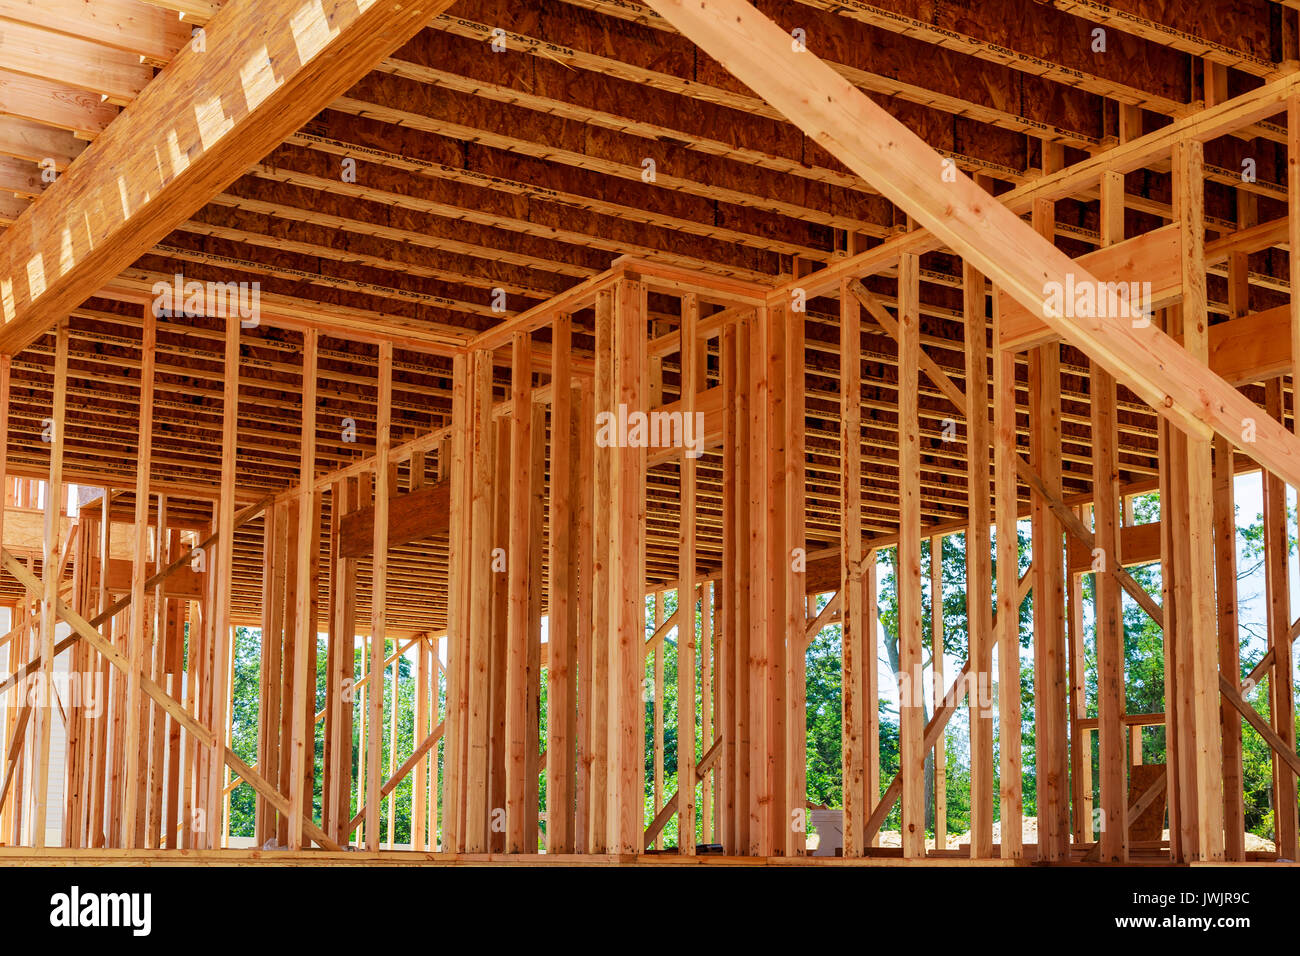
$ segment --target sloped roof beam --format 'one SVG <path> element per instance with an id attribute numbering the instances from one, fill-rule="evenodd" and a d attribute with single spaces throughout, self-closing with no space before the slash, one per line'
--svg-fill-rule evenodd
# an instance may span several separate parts
<path id="1" fill-rule="evenodd" d="M 14 354 L 97 291 L 369 71 L 452 3 L 444 0 L 229 0 L 204 28 L 76 160 L 0 238 L 0 353 Z"/>
<path id="2" fill-rule="evenodd" d="M 1065 255 L 903 125 L 744 0 L 647 0 L 648 4 L 791 121 L 935 236 L 1063 337 L 1077 345 L 1158 412 L 1191 436 L 1206 437 L 1216 432 L 1238 446 L 1253 427 L 1255 440 L 1246 451 L 1266 468 L 1292 485 L 1300 482 L 1300 440 L 1156 327 L 1102 310 L 1095 318 L 1069 316 L 1047 309 L 1047 289 L 1099 283 L 1085 267 Z"/>

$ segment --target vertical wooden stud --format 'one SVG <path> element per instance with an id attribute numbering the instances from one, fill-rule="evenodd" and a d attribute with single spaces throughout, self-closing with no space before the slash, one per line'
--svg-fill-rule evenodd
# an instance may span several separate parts
<path id="1" fill-rule="evenodd" d="M 299 508 L 297 534 L 296 631 L 292 666 L 292 699 L 289 806 L 289 847 L 300 850 L 304 844 L 303 830 L 304 816 L 311 816 L 315 755 L 315 730 L 316 670 L 311 664 L 318 631 L 315 606 L 316 584 L 312 571 L 319 548 L 319 513 L 315 503 L 314 481 L 316 450 L 317 361 L 318 331 L 313 328 L 304 331 L 302 390 L 302 432 L 300 441 Z M 375 566 L 380 566 L 381 553 L 376 549 Z"/>
<path id="2" fill-rule="evenodd" d="M 919 300 L 919 262 L 915 255 L 902 255 L 899 266 L 898 324 L 899 332 L 899 380 L 898 389 L 900 517 L 897 572 L 899 617 L 900 719 L 900 774 L 902 778 L 902 844 L 905 858 L 924 857 L 926 828 L 924 790 L 924 707 L 921 684 L 922 662 L 922 605 L 920 552 L 922 531 L 920 489 L 919 372 L 920 342 Z"/>

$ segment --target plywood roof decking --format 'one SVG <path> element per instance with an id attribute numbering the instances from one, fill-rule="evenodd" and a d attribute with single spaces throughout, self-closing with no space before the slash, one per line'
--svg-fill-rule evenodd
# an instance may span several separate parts
<path id="1" fill-rule="evenodd" d="M 503 320 L 491 307 L 497 289 L 515 314 L 601 271 L 623 254 L 766 283 L 895 233 L 896 210 L 645 7 L 628 0 L 578 0 L 541 4 L 467 0 L 456 5 L 135 263 L 143 275 L 260 282 L 264 292 L 291 298 L 306 308 L 359 310 L 378 321 L 455 332 L 486 330 Z M 1229 65 L 1227 91 L 1235 94 L 1284 69 L 1278 7 L 1260 0 L 1210 10 L 1200 3 L 936 3 L 931 0 L 881 0 L 875 4 L 764 0 L 756 5 L 787 28 L 803 28 L 809 46 L 937 148 L 1002 189 L 1037 177 L 1046 139 L 1066 164 L 1114 143 L 1120 126 L 1115 102 L 1141 106 L 1146 130 L 1195 109 L 1205 97 L 1200 57 Z M 137 304 L 97 297 L 73 315 L 66 474 L 81 482 L 133 483 L 140 317 Z M 161 321 L 153 473 L 159 488 L 201 514 L 219 474 L 222 339 L 216 323 L 199 320 Z M 243 332 L 238 477 L 245 501 L 297 480 L 301 335 L 265 325 Z M 811 548 L 837 541 L 839 525 L 838 327 L 834 300 L 810 302 L 807 353 L 808 536 Z M 376 349 L 360 342 L 325 336 L 322 340 L 318 454 L 321 471 L 373 453 Z M 1249 134 L 1208 142 L 1207 222 L 1223 234 L 1244 220 L 1240 197 L 1248 193 L 1261 223 L 1284 214 L 1284 129 L 1261 122 Z M 863 467 L 866 532 L 888 536 L 897 524 L 895 343 L 864 316 Z M 964 423 L 937 388 L 922 384 L 922 503 L 926 521 L 939 526 L 965 516 Z M 10 466 L 37 477 L 48 467 L 40 421 L 48 414 L 53 342 L 48 335 L 14 358 Z M 963 386 L 960 261 L 936 252 L 922 259 L 923 334 L 928 353 Z M 444 424 L 449 408 L 449 362 L 397 348 L 393 424 L 394 443 Z M 390 573 L 394 628 L 435 626 L 441 613 L 446 546 L 396 548 Z M 1066 493 L 1090 489 L 1087 361 L 1067 347 L 1063 370 Z M 676 576 L 676 467 L 651 471 L 648 569 L 659 580 Z M 1122 479 L 1139 482 L 1155 473 L 1155 416 L 1120 389 Z M 1149 229 L 1169 214 L 1169 172 L 1155 166 L 1126 177 L 1130 229 Z M 1074 256 L 1097 245 L 1096 190 L 1057 203 L 1057 243 Z M 238 534 L 235 613 L 256 618 L 260 599 L 261 523 Z M 1286 256 L 1275 248 L 1251 256 L 1251 306 L 1259 310 L 1286 301 Z M 17 196 L 0 213 L 11 218 L 44 187 L 33 156 L 11 154 L 0 166 L 0 187 Z M 185 9 L 200 24 L 204 3 L 112 1 L 144 22 L 164 8 Z M 706 510 L 720 502 L 719 460 L 711 455 L 700 463 L 700 499 Z M 717 510 L 704 511 L 700 525 L 702 563 L 721 549 Z M 31 4 L 0 2 L 0 18 L 32 16 L 30 28 L 61 36 L 58 23 L 30 14 Z M 150 34 L 147 50 L 159 64 L 159 41 L 178 48 L 190 35 L 168 18 L 163 42 Z M 1226 284 L 1220 269 L 1210 278 L 1211 311 L 1226 314 Z M 652 296 L 651 309 L 666 332 L 676 319 L 675 301 Z M 8 115 L 4 70 L 21 68 L 0 43 L 0 113 Z M 589 349 L 590 314 L 575 315 L 576 346 Z M 866 283 L 888 305 L 893 280 L 883 275 Z M 665 399 L 677 397 L 677 368 L 665 361 Z M 1107 52 L 1091 50 L 1096 20 L 1107 28 Z M 1257 183 L 1240 182 L 1245 158 L 1256 162 Z M 488 45 L 495 27 L 506 30 L 503 54 Z M 356 443 L 342 440 L 345 418 L 356 421 Z M 955 440 L 943 440 L 948 418 L 957 420 Z"/>

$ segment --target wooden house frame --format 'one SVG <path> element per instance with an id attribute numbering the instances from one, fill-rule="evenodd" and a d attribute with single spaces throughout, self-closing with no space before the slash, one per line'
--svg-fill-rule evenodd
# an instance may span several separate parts
<path id="1" fill-rule="evenodd" d="M 51 860 L 328 863 L 780 861 L 808 865 L 1296 860 L 1299 838 L 1288 490 L 1300 487 L 1294 392 L 1300 321 L 1300 25 L 1293 1 L 991 0 L 956 11 L 925 0 L 591 0 L 514 4 L 490 0 L 0 0 L 0 601 L 11 610 L 0 704 L 0 864 Z M 808 854 L 804 649 L 828 624 L 841 627 L 843 853 Z M 1268 652 L 1248 674 L 1239 659 L 1235 477 L 1262 472 Z M 972 830 L 960 849 L 927 848 L 924 764 L 965 709 Z M 897 572 L 899 772 L 881 779 L 877 559 L 889 549 Z M 1165 712 L 1127 712 L 1123 602 L 1134 602 L 1163 629 Z M 945 675 L 942 612 L 925 629 L 924 593 L 942 594 L 941 541 L 959 534 L 968 555 L 962 667 Z M 1271 747 L 1275 851 L 1247 851 L 1243 820 L 1242 722 Z M 237 755 L 232 739 L 236 627 L 260 633 L 257 761 Z M 228 797 L 243 784 L 256 791 L 256 848 L 231 846 Z M 1033 745 L 1021 741 L 1021 611 L 1031 601 Z M 678 760 L 667 788 L 664 650 L 675 646 Z M 99 680 L 105 707 L 94 713 L 48 693 L 60 672 Z M 414 679 L 413 745 L 397 747 L 397 680 Z M 412 778 L 410 844 L 394 847 L 395 788 Z M 1166 764 L 1140 772 L 1142 727 L 1163 727 Z M 1026 752 L 1035 778 L 1037 837 L 1021 832 Z M 1135 523 L 1133 496 L 1159 493 L 1161 521 Z M 1161 590 L 1150 594 L 1125 568 L 1159 562 Z M 900 847 L 880 847 L 882 826 L 898 806 Z M 1032 563 L 1022 568 L 1017 527 L 1030 530 Z M 1082 580 L 1093 575 L 1087 640 Z"/>

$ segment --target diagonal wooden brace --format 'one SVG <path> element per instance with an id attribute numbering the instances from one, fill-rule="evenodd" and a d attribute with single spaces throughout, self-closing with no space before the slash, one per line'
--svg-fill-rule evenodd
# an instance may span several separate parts
<path id="1" fill-rule="evenodd" d="M 214 733 L 192 716 L 186 708 L 146 675 L 140 675 L 141 689 L 181 725 L 195 740 L 208 747 L 215 747 L 217 738 Z M 129 670 L 129 663 L 124 655 L 83 617 L 63 602 L 57 601 L 56 614 L 71 626 L 77 636 L 84 639 L 107 660 L 124 673 Z M 288 801 L 226 747 L 225 762 L 284 813 L 288 811 Z M 0 555 L 4 567 L 31 593 L 40 595 L 42 584 L 11 554 L 5 549 Z M 309 821 L 304 821 L 304 831 L 316 842 L 327 849 L 340 850 L 322 831 Z"/>
<path id="2" fill-rule="evenodd" d="M 1107 301 L 1095 316 L 1081 317 L 1048 307 L 1050 289 L 1102 285 L 1088 267 L 1068 257 L 1007 207 L 814 54 L 791 43 L 788 33 L 745 0 L 647 0 L 649 6 L 850 169 L 908 214 L 935 239 L 966 260 L 1058 334 L 1081 349 L 1161 415 L 1190 436 L 1206 439 L 1216 432 L 1237 447 L 1249 443 L 1249 454 L 1285 482 L 1300 487 L 1300 439 L 1277 421 L 1261 415 L 1254 403 L 1152 323 L 1133 320 Z M 1205 139 L 1229 119 L 1243 124 L 1279 111 L 1298 83 L 1289 75 L 1207 112 L 1212 119 L 1187 132 L 1187 137 Z M 1158 130 L 1125 145 L 1131 153 L 1166 139 Z M 1114 167 L 1103 153 L 1095 159 L 1099 171 Z M 1075 173 L 1081 178 L 1092 171 L 1086 162 Z"/>
<path id="3" fill-rule="evenodd" d="M 1039 495 L 1071 534 L 1079 540 L 1090 551 L 1095 548 L 1095 536 L 1083 524 L 1076 514 L 1059 498 L 1053 494 L 1039 475 L 1024 459 L 1017 455 L 1016 468 L 1019 477 Z M 1107 556 L 1107 571 L 1159 626 L 1163 627 L 1163 609 L 1132 577 L 1123 567 L 1119 566 L 1115 556 Z"/>
<path id="4" fill-rule="evenodd" d="M 442 738 L 445 724 L 440 723 L 425 739 L 381 787 L 379 792 L 379 796 L 381 800 L 393 791 L 415 766 L 418 761 Z M 347 833 L 352 834 L 365 818 L 367 807 L 363 804 L 348 825 Z"/>

